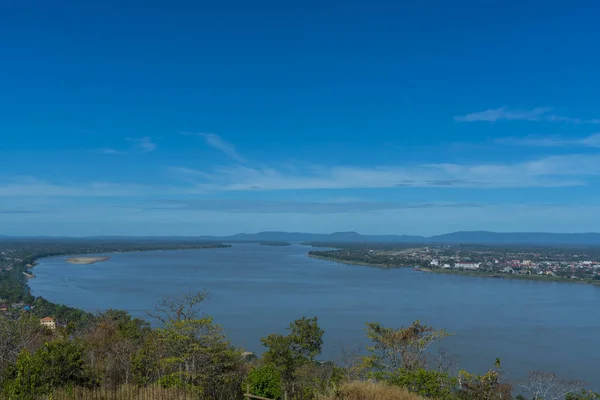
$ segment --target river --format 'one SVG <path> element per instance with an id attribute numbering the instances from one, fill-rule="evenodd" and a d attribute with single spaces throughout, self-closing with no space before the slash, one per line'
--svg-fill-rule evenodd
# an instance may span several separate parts
<path id="1" fill-rule="evenodd" d="M 443 275 L 415 271 L 411 269 L 382 269 L 341 264 L 307 257 L 309 247 L 298 245 L 281 247 L 250 244 L 236 244 L 230 248 L 110 254 L 111 260 L 91 265 L 73 265 L 66 262 L 66 256 L 41 259 L 34 270 L 36 278 L 29 281 L 33 294 L 53 301 L 93 312 L 110 308 L 126 310 L 142 318 L 163 295 L 175 295 L 183 290 L 207 289 L 211 295 L 202 309 L 224 327 L 232 343 L 253 352 L 261 352 L 260 338 L 272 332 L 284 332 L 289 322 L 302 316 L 318 316 L 320 324 L 326 333 L 323 358 L 336 359 L 343 353 L 367 344 L 364 334 L 364 322 L 373 320 L 392 327 L 409 325 L 415 320 L 456 333 L 454 337 L 445 340 L 443 346 L 461 368 L 481 372 L 500 358 L 510 380 L 518 380 L 530 370 L 550 371 L 571 379 L 583 379 L 596 389 L 600 388 L 600 378 L 597 373 L 600 361 L 600 288 L 590 285 Z"/>

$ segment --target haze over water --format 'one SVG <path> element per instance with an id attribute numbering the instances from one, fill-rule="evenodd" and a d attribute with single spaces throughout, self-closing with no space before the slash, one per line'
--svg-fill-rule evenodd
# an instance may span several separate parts
<path id="1" fill-rule="evenodd" d="M 407 268 L 387 270 L 322 261 L 306 257 L 310 247 L 296 245 L 284 247 L 236 244 L 232 248 L 110 254 L 111 260 L 91 265 L 72 265 L 65 262 L 67 256 L 42 259 L 34 270 L 37 277 L 29 281 L 33 294 L 60 303 L 94 312 L 110 308 L 126 310 L 142 318 L 163 295 L 176 295 L 183 290 L 208 289 L 211 298 L 204 304 L 204 311 L 221 324 L 232 342 L 250 351 L 261 352 L 260 338 L 272 332 L 283 332 L 291 320 L 304 316 L 318 316 L 320 324 L 326 332 L 323 359 L 337 359 L 342 350 L 366 344 L 364 325 L 365 321 L 377 321 L 387 326 L 406 326 L 415 320 L 456 333 L 455 337 L 446 340 L 443 345 L 461 368 L 482 372 L 500 357 L 510 379 L 518 379 L 529 371 L 538 370 L 555 372 L 567 378 L 586 380 L 592 388 L 600 389 L 600 378 L 596 375 L 600 362 L 600 288 L 591 285 L 482 278 L 424 273 Z"/>

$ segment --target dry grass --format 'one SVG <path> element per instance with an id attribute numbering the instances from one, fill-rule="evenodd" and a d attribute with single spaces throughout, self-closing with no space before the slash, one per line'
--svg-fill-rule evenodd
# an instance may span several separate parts
<path id="1" fill-rule="evenodd" d="M 426 400 L 401 388 L 392 386 L 381 383 L 361 382 L 355 381 L 343 385 L 337 392 L 335 395 L 324 397 L 320 400 Z"/>
<path id="2" fill-rule="evenodd" d="M 92 390 L 77 388 L 70 391 L 66 390 L 55 391 L 51 396 L 43 397 L 40 399 L 65 400 L 157 400 L 196 400 L 199 398 L 198 394 L 194 394 L 187 392 L 182 389 L 165 389 L 159 386 L 139 387 L 127 385 L 123 385 L 113 390 L 101 388 Z"/>

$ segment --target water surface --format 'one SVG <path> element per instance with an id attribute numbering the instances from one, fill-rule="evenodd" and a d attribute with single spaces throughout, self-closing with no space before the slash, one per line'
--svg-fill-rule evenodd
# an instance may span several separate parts
<path id="1" fill-rule="evenodd" d="M 110 254 L 111 260 L 91 265 L 74 265 L 66 263 L 66 257 L 43 258 L 35 269 L 36 278 L 29 282 L 34 295 L 92 312 L 111 308 L 127 310 L 143 318 L 161 296 L 176 294 L 182 290 L 207 289 L 211 294 L 203 309 L 223 326 L 232 342 L 251 351 L 261 352 L 260 338 L 272 332 L 282 332 L 291 320 L 304 316 L 317 316 L 325 332 L 324 358 L 336 359 L 342 352 L 367 343 L 364 337 L 364 322 L 373 321 L 396 327 L 409 324 L 415 320 L 457 333 L 454 337 L 446 340 L 444 346 L 462 368 L 483 372 L 498 356 L 513 380 L 532 370 L 552 371 L 573 379 L 583 379 L 600 389 L 600 312 L 600 289 L 590 285 L 513 280 L 432 274 L 405 269 L 388 270 L 343 264 L 307 258 L 308 247 L 295 245 L 285 247 L 236 244 L 232 248 Z"/>

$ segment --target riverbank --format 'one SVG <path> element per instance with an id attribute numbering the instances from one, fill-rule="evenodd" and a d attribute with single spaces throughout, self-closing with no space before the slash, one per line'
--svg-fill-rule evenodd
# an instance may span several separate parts
<path id="1" fill-rule="evenodd" d="M 558 277 L 534 275 L 507 274 L 503 274 L 492 272 L 483 272 L 435 268 L 419 267 L 421 272 L 452 275 L 458 275 L 483 278 L 490 278 L 516 280 L 530 280 L 548 282 L 570 283 L 589 284 L 600 287 L 600 282 L 593 280 L 567 279 Z M 388 265 L 339 259 L 334 257 L 328 257 L 309 254 L 308 257 L 332 262 L 336 262 L 344 264 L 364 266 L 383 269 L 406 268 L 414 268 L 414 265 Z"/>
<path id="2" fill-rule="evenodd" d="M 308 254 L 308 257 L 311 258 L 318 259 L 326 261 L 334 262 L 351 265 L 355 265 L 371 267 L 376 268 L 386 269 L 403 268 L 413 268 L 416 266 L 410 265 L 390 265 L 384 264 L 368 263 L 356 261 L 338 259 L 333 257 L 328 257 L 311 254 Z"/>
<path id="3" fill-rule="evenodd" d="M 110 259 L 111 258 L 107 256 L 104 256 L 100 257 L 71 257 L 66 260 L 67 262 L 71 264 L 82 265 L 88 265 L 92 264 L 106 261 Z"/>
<path id="4" fill-rule="evenodd" d="M 17 243 L 10 243 L 10 248 L 5 244 L 0 243 L 0 266 L 6 263 L 10 268 L 2 272 L 3 276 L 0 282 L 0 299 L 7 303 L 22 303 L 36 306 L 32 313 L 39 317 L 52 316 L 63 322 L 73 322 L 80 327 L 84 325 L 92 318 L 90 314 L 79 309 L 50 302 L 39 296 L 32 295 L 30 283 L 37 280 L 37 267 L 45 258 L 58 258 L 62 264 L 86 265 L 109 260 L 111 254 L 169 250 L 173 251 L 182 250 L 193 250 L 217 248 L 228 248 L 232 245 L 208 242 L 199 243 L 179 242 L 160 242 L 156 241 L 138 242 L 129 241 L 113 242 L 100 241 L 96 242 L 83 242 L 79 240 L 57 239 L 49 240 L 45 242 L 32 244 L 24 240 Z M 7 254 L 16 262 L 8 263 L 6 259 Z M 72 271 L 80 268 L 71 268 Z"/>
<path id="5" fill-rule="evenodd" d="M 457 275 L 477 277 L 502 279 L 513 280 L 528 280 L 550 282 L 570 283 L 587 284 L 598 286 L 600 286 L 600 282 L 591 280 L 571 279 L 549 276 L 521 274 L 506 274 L 482 272 L 433 268 L 421 268 L 421 272 L 440 274 Z"/>

